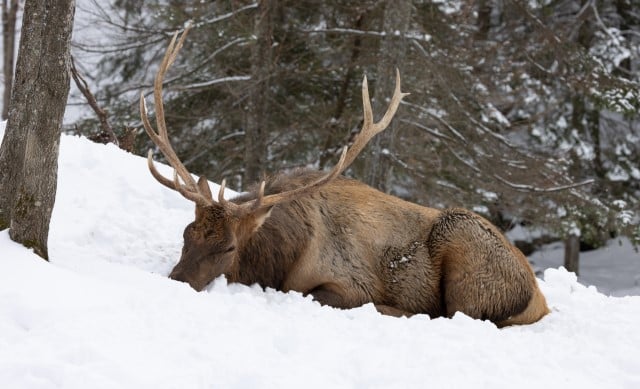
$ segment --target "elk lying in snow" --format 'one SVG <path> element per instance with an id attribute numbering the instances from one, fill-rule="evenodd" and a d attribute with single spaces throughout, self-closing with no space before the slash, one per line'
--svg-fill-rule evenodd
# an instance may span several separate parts
<path id="1" fill-rule="evenodd" d="M 181 49 L 185 34 L 176 43 L 177 33 L 169 46 L 155 80 L 154 93 L 158 134 L 148 120 L 145 100 L 141 95 L 140 108 L 145 130 L 175 170 L 173 180 L 166 178 L 155 169 L 150 150 L 148 160 L 150 172 L 160 183 L 176 191 L 195 203 L 195 220 L 184 230 L 184 246 L 180 260 L 170 274 L 170 278 L 188 283 L 198 292 L 223 273 L 229 282 L 259 285 L 285 291 L 293 290 L 311 296 L 320 303 L 341 308 L 351 308 L 372 302 L 380 312 L 397 316 L 424 313 L 432 317 L 449 316 L 460 311 L 474 318 L 490 320 L 500 326 L 537 322 L 549 311 L 527 259 L 490 223 L 478 215 L 463 209 L 438 210 L 417 205 L 380 192 L 360 182 L 340 176 L 372 137 L 387 127 L 405 94 L 400 91 L 400 78 L 397 74 L 395 91 L 385 116 L 374 124 L 365 77 L 362 87 L 364 122 L 350 149 L 345 147 L 336 166 L 327 173 L 305 170 L 278 175 L 231 201 L 223 197 L 225 180 L 215 201 L 205 177 L 195 181 L 175 153 L 168 138 L 162 101 L 163 77 Z"/>

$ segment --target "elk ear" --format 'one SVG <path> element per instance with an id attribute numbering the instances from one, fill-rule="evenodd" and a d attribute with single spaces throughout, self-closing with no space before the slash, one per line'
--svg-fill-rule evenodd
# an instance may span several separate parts
<path id="1" fill-rule="evenodd" d="M 253 232 L 257 231 L 271 214 L 272 206 L 268 206 L 266 207 L 262 207 L 255 210 L 253 214 L 254 220 Z"/>

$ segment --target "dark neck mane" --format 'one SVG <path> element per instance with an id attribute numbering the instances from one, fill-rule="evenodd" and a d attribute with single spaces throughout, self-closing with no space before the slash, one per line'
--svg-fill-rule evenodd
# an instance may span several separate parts
<path id="1" fill-rule="evenodd" d="M 310 196 L 275 205 L 270 216 L 245 245 L 239 249 L 240 258 L 235 270 L 226 276 L 230 282 L 237 282 L 249 285 L 257 283 L 262 286 L 281 289 L 286 273 L 305 250 L 310 237 L 314 235 L 313 226 L 308 222 L 313 206 Z M 290 174 L 278 176 L 267 182 L 265 194 L 276 193 L 297 187 L 318 177 L 321 173 L 304 170 L 297 170 Z M 255 198 L 255 190 L 232 200 L 236 202 L 242 202 Z"/>

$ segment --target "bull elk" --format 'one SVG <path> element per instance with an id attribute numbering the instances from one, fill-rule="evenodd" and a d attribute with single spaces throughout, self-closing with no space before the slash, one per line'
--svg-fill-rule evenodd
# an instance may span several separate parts
<path id="1" fill-rule="evenodd" d="M 400 76 L 397 72 L 395 90 L 387 111 L 379 122 L 374 122 L 366 78 L 362 86 L 364 118 L 362 128 L 350 148 L 345 147 L 337 164 L 327 173 L 302 169 L 263 181 L 249 192 L 230 200 L 224 198 L 225 180 L 215 200 L 206 179 L 202 177 L 196 182 L 175 153 L 169 141 L 162 100 L 163 77 L 182 47 L 187 31 L 178 39 L 176 33 L 170 43 L 155 79 L 154 92 L 157 132 L 151 127 L 143 94 L 140 100 L 140 111 L 145 130 L 174 170 L 173 179 L 166 178 L 156 170 L 150 149 L 148 156 L 148 168 L 157 181 L 195 203 L 195 220 L 186 227 L 181 258 L 169 275 L 171 279 L 185 281 L 198 292 L 223 273 L 229 282 L 260 285 L 283 291 L 298 291 L 325 305 L 346 309 L 372 302 L 381 313 L 398 316 L 424 313 L 431 317 L 452 316 L 457 310 L 473 318 L 490 320 L 499 326 L 534 323 L 549 312 L 531 267 L 523 254 L 506 240 L 496 227 L 480 216 L 464 209 L 438 210 L 417 205 L 383 193 L 341 174 L 354 160 L 370 139 L 388 126 L 405 94 L 400 91 Z"/>

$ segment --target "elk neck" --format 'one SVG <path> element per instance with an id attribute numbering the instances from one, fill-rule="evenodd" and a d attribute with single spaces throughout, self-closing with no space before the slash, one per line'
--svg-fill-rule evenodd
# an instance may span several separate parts
<path id="1" fill-rule="evenodd" d="M 265 220 L 261 227 L 247 240 L 240 244 L 238 251 L 239 257 L 235 268 L 226 275 L 229 282 L 237 282 L 248 285 L 257 283 L 263 287 L 268 287 L 280 289 L 288 270 L 301 255 L 314 235 L 315 227 L 310 221 L 315 195 L 307 195 L 274 206 L 269 217 Z M 294 188 L 304 182 L 316 177 L 317 173 L 299 169 L 290 175 L 280 175 L 268 181 L 265 190 L 265 194 L 276 193 Z M 232 200 L 234 202 L 241 203 L 255 198 L 257 187 L 253 190 Z"/>

